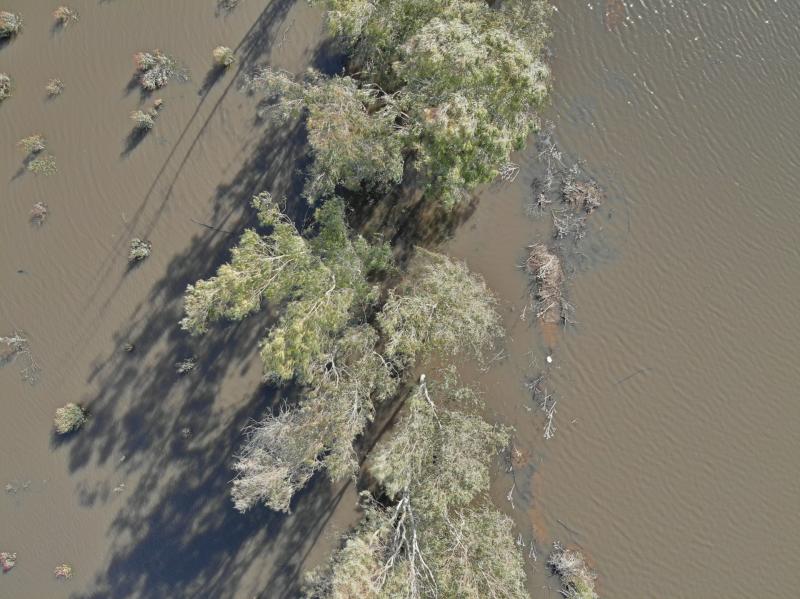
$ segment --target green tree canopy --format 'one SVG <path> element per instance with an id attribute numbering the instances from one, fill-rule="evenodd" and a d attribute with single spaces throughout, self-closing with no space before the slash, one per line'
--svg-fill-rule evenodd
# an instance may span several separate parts
<path id="1" fill-rule="evenodd" d="M 509 441 L 507 430 L 489 425 L 478 417 L 442 407 L 441 402 L 473 395 L 465 390 L 442 389 L 443 398 L 434 399 L 439 393 L 430 393 L 424 381 L 408 399 L 408 412 L 395 427 L 392 436 L 381 448 L 369 469 L 392 504 L 384 506 L 368 493 L 364 493 L 365 518 L 326 567 L 311 574 L 307 596 L 317 599 L 416 597 L 478 598 L 526 597 L 522 559 L 514 544 L 511 521 L 491 507 L 484 495 L 489 486 L 488 466 L 492 455 Z"/>
<path id="2" fill-rule="evenodd" d="M 482 0 L 317 0 L 328 9 L 328 19 L 332 30 L 347 41 L 351 55 L 350 68 L 355 77 L 322 78 L 316 74 L 304 84 L 294 83 L 291 78 L 265 70 L 253 79 L 263 88 L 284 98 L 279 103 L 285 111 L 301 106 L 307 107 L 310 142 L 319 165 L 313 167 L 308 181 L 313 193 L 330 193 L 337 183 L 354 189 L 362 182 L 384 185 L 401 179 L 403 156 L 411 156 L 429 192 L 450 207 L 462 199 L 465 191 L 495 178 L 509 161 L 510 152 L 521 147 L 528 134 L 538 127 L 538 110 L 546 98 L 549 72 L 541 57 L 543 45 L 548 36 L 545 19 L 551 9 L 545 0 L 517 0 L 490 4 Z"/>

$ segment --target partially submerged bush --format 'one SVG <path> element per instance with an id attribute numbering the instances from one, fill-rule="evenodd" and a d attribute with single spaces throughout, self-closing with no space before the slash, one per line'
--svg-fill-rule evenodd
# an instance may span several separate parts
<path id="1" fill-rule="evenodd" d="M 128 259 L 130 263 L 134 263 L 142 261 L 150 256 L 152 245 L 149 241 L 135 238 L 130 241 Z"/>
<path id="2" fill-rule="evenodd" d="M 55 429 L 58 434 L 63 435 L 77 430 L 83 426 L 87 420 L 87 413 L 78 405 L 73 403 L 69 403 L 64 406 L 56 410 L 56 414 L 54 420 Z"/>
<path id="3" fill-rule="evenodd" d="M 172 57 L 163 53 L 159 49 L 152 52 L 140 52 L 134 55 L 134 59 L 137 71 L 140 73 L 139 80 L 143 89 L 150 91 L 164 87 L 171 79 L 180 80 L 188 80 L 188 75 L 185 69 Z"/>
<path id="4" fill-rule="evenodd" d="M 11 96 L 11 91 L 12 81 L 9 75 L 5 73 L 0 73 L 0 102 L 1 102 Z"/>
<path id="5" fill-rule="evenodd" d="M 21 147 L 29 154 L 36 154 L 45 150 L 46 148 L 46 140 L 41 134 L 36 134 L 20 139 L 17 144 L 17 145 Z"/>
<path id="6" fill-rule="evenodd" d="M 13 552 L 0 552 L 0 567 L 2 567 L 2 571 L 5 573 L 11 570 L 16 564 L 17 558 L 17 554 Z"/>
<path id="7" fill-rule="evenodd" d="M 38 155 L 27 163 L 27 170 L 35 174 L 50 175 L 57 173 L 57 168 L 55 158 L 49 154 L 44 154 L 42 155 Z"/>
<path id="8" fill-rule="evenodd" d="M 428 389 L 424 379 L 407 400 L 407 412 L 395 425 L 389 439 L 381 443 L 369 468 L 382 498 L 380 503 L 368 492 L 362 493 L 366 517 L 334 555 L 328 566 L 312 573 L 308 580 L 307 597 L 315 599 L 426 597 L 481 599 L 489 597 L 519 599 L 527 598 L 522 557 L 514 542 L 512 521 L 494 508 L 485 496 L 489 486 L 489 465 L 496 452 L 508 443 L 508 430 L 488 424 L 477 416 L 448 408 L 475 397 L 470 390 L 445 386 L 442 390 Z"/>
<path id="9" fill-rule="evenodd" d="M 58 579 L 63 580 L 67 580 L 71 579 L 73 573 L 73 569 L 70 565 L 65 563 L 60 565 L 55 568 L 54 572 L 54 576 Z"/>
<path id="10" fill-rule="evenodd" d="M 57 78 L 52 78 L 47 84 L 45 89 L 49 97 L 54 97 L 60 95 L 64 89 L 64 84 L 61 80 Z"/>
<path id="11" fill-rule="evenodd" d="M 151 112 L 147 112 L 140 110 L 136 110 L 131 113 L 130 117 L 134 124 L 134 129 L 145 130 L 150 130 L 155 126 L 154 116 Z"/>
<path id="12" fill-rule="evenodd" d="M 224 46 L 217 46 L 212 52 L 213 60 L 215 65 L 226 68 L 234 63 L 236 59 L 233 51 L 231 48 Z"/>
<path id="13" fill-rule="evenodd" d="M 36 174 L 50 175 L 56 173 L 57 169 L 55 159 L 51 154 L 42 154 L 46 149 L 46 140 L 42 135 L 36 134 L 19 140 L 18 145 L 27 151 L 26 164 L 27 170 Z"/>
<path id="14" fill-rule="evenodd" d="M 526 265 L 528 273 L 533 276 L 535 289 L 534 294 L 537 301 L 536 316 L 546 322 L 555 323 L 562 321 L 567 305 L 563 296 L 563 286 L 565 278 L 560 258 L 543 243 L 538 243 L 530 246 L 530 253 Z"/>
<path id="15" fill-rule="evenodd" d="M 79 21 L 79 16 L 77 11 L 66 6 L 60 6 L 53 11 L 53 16 L 56 26 L 66 28 L 70 23 Z"/>
<path id="16" fill-rule="evenodd" d="M 31 223 L 38 225 L 44 224 L 48 214 L 47 204 L 43 202 L 37 202 L 32 208 L 29 215 Z"/>
<path id="17" fill-rule="evenodd" d="M 17 14 L 6 11 L 0 11 L 0 38 L 8 38 L 18 34 L 22 26 L 22 18 Z"/>
<path id="18" fill-rule="evenodd" d="M 598 599 L 598 595 L 594 588 L 596 576 L 589 568 L 582 554 L 578 551 L 566 549 L 557 542 L 547 562 L 561 578 L 562 585 L 561 594 L 569 599 Z"/>

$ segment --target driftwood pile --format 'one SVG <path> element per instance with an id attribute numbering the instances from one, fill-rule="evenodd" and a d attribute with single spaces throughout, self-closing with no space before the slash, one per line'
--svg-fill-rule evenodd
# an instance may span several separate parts
<path id="1" fill-rule="evenodd" d="M 543 243 L 538 243 L 529 247 L 530 252 L 526 265 L 528 273 L 533 277 L 534 287 L 534 296 L 536 300 L 536 317 L 547 323 L 558 323 L 563 322 L 565 317 L 566 303 L 563 294 L 563 289 L 565 277 L 560 258 Z"/>

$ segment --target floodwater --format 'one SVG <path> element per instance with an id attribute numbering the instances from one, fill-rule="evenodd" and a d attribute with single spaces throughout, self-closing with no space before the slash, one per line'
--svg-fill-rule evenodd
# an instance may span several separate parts
<path id="1" fill-rule="evenodd" d="M 510 337 L 507 362 L 486 374 L 487 401 L 499 417 L 517 426 L 517 442 L 530 466 L 515 469 L 514 511 L 523 535 L 577 544 L 590 556 L 598 572 L 601 596 L 629 599 L 645 597 L 796 597 L 800 579 L 796 556 L 800 531 L 800 382 L 796 346 L 800 331 L 800 205 L 798 201 L 800 106 L 800 4 L 783 0 L 694 2 L 628 2 L 620 17 L 621 2 L 559 2 L 554 21 L 554 94 L 550 114 L 561 150 L 577 158 L 608 192 L 607 206 L 593 214 L 568 289 L 577 324 L 566 329 L 554 345 L 549 388 L 558 399 L 555 438 L 542 439 L 543 415 L 521 390 L 521 378 L 541 372 L 547 348 L 538 328 L 520 320 L 526 276 L 514 266 L 523 262 L 525 246 L 548 236 L 550 222 L 526 222 L 523 208 L 535 170 L 533 149 L 516 158 L 522 169 L 513 185 L 487 188 L 472 219 L 459 232 L 449 249 L 480 271 L 505 302 Z M 498 481 L 495 496 L 502 504 L 513 483 L 510 475 Z M 537 573 L 531 591 L 547 596 Z M 523 355 L 534 343 L 540 347 L 532 356 Z"/>
<path id="2" fill-rule="evenodd" d="M 784 1 L 557 3 L 553 44 L 555 137 L 565 154 L 580 159 L 609 195 L 577 252 L 568 289 L 577 324 L 547 339 L 526 314 L 525 246 L 549 236 L 549 221 L 525 216 L 537 156 L 533 146 L 514 159 L 522 167 L 515 182 L 482 189 L 476 211 L 445 247 L 487 278 L 507 318 L 506 356 L 475 378 L 486 393 L 487 413 L 516 427 L 512 473 L 499 472 L 492 496 L 518 523 L 522 544 L 538 539 L 528 561 L 532 596 L 554 596 L 542 554 L 553 539 L 582 546 L 597 570 L 603 597 L 794 597 L 800 581 L 794 555 L 800 531 L 800 409 L 793 340 L 800 334 L 798 223 L 798 29 L 800 6 Z M 257 100 L 237 91 L 241 74 L 264 62 L 292 71 L 337 63 L 323 37 L 320 13 L 299 0 L 245 0 L 230 15 L 215 15 L 213 0 L 72 0 L 82 19 L 64 32 L 50 31 L 52 5 L 28 0 L 6 0 L 2 8 L 24 13 L 25 32 L 0 50 L 0 71 L 13 75 L 16 91 L 0 110 L 0 335 L 24 330 L 42 377 L 33 387 L 20 379 L 21 361 L 0 368 L 0 484 L 0 551 L 17 551 L 18 566 L 0 579 L 0 598 L 294 597 L 298 573 L 321 559 L 356 516 L 353 485 L 330 486 L 320 478 L 286 518 L 261 509 L 239 516 L 228 500 L 229 464 L 244 425 L 278 399 L 276 391 L 260 383 L 256 345 L 263 327 L 257 318 L 215 330 L 201 340 L 190 340 L 177 329 L 184 285 L 212 272 L 249 217 L 246 200 L 258 190 L 293 195 L 307 153 L 301 128 L 255 120 Z M 184 63 L 193 77 L 146 99 L 130 86 L 133 52 L 158 47 Z M 552 351 L 549 385 L 558 398 L 555 438 L 542 438 L 543 421 L 523 382 L 540 371 Z M 50 178 L 20 172 L 23 156 L 15 141 L 35 132 L 46 136 L 60 172 Z M 70 400 L 88 405 L 93 418 L 80 434 L 59 444 L 50 434 L 53 411 Z M 153 132 L 131 144 L 129 113 L 158 97 L 166 102 Z M 240 62 L 227 74 L 210 71 L 210 51 L 221 43 L 235 48 Z M 133 236 L 152 240 L 153 256 L 134 269 L 127 267 L 127 243 Z M 39 200 L 49 204 L 48 220 L 41 228 L 28 224 L 29 210 Z M 65 81 L 63 96 L 46 101 L 44 87 L 52 76 Z M 64 561 L 76 568 L 71 582 L 57 582 L 51 570 Z M 197 370 L 178 376 L 174 364 L 194 354 Z"/>

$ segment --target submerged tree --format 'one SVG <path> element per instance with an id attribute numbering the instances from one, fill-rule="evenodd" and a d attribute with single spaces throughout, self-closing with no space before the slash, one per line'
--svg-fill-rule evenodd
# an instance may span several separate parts
<path id="1" fill-rule="evenodd" d="M 302 84 L 266 68 L 250 81 L 251 88 L 266 88 L 271 95 L 281 95 L 279 105 L 285 110 L 307 108 L 309 137 L 316 159 L 309 177 L 309 196 L 330 193 L 337 184 L 356 189 L 360 184 L 384 185 L 401 180 L 405 156 L 410 156 L 428 191 L 449 207 L 463 199 L 464 192 L 505 172 L 511 151 L 521 148 L 528 134 L 538 127 L 538 110 L 546 98 L 549 71 L 540 56 L 547 33 L 545 18 L 550 10 L 545 0 L 515 0 L 496 4 L 473 0 L 317 0 L 327 7 L 331 29 L 349 42 L 353 78 L 312 76 Z"/>
<path id="2" fill-rule="evenodd" d="M 139 77 L 139 82 L 144 90 L 151 91 L 164 87 L 171 80 L 188 81 L 188 72 L 180 65 L 176 59 L 157 49 L 151 52 L 139 52 L 134 55 L 134 60 Z"/>
<path id="3" fill-rule="evenodd" d="M 400 114 L 393 102 L 375 86 L 360 83 L 349 77 L 326 77 L 312 71 L 303 82 L 296 81 L 288 74 L 274 71 L 267 66 L 248 79 L 248 88 L 264 91 L 277 102 L 272 107 L 283 119 L 306 112 L 310 143 L 315 159 L 309 170 L 305 193 L 311 201 L 334 192 L 338 184 L 355 191 L 364 183 L 372 187 L 383 188 L 401 181 L 403 173 L 403 128 L 397 124 Z"/>
<path id="4" fill-rule="evenodd" d="M 514 545 L 511 520 L 493 509 L 484 496 L 489 486 L 489 463 L 495 452 L 509 442 L 506 429 L 489 425 L 479 417 L 445 407 L 445 403 L 456 404 L 475 397 L 471 390 L 443 387 L 441 400 L 436 392 L 430 392 L 424 380 L 407 400 L 407 413 L 395 427 L 392 437 L 379 449 L 370 469 L 385 499 L 382 503 L 369 493 L 363 493 L 365 518 L 334 555 L 327 567 L 311 574 L 306 596 L 316 598 L 463 597 L 477 599 L 487 597 L 526 597 L 521 556 Z"/>
<path id="5" fill-rule="evenodd" d="M 285 306 L 260 346 L 266 378 L 281 381 L 294 380 L 305 387 L 302 401 L 251 426 L 234 467 L 238 474 L 233 487 L 234 504 L 242 512 L 260 501 L 273 509 L 288 510 L 290 498 L 317 470 L 325 469 L 334 480 L 354 473 L 358 464 L 352 444 L 372 419 L 376 406 L 395 392 L 398 371 L 413 363 L 416 356 L 434 351 L 453 351 L 459 345 L 480 353 L 500 330 L 493 297 L 482 281 L 463 266 L 440 255 L 421 251 L 413 267 L 415 282 L 390 292 L 389 300 L 376 319 L 385 338 L 368 323 L 379 296 L 378 278 L 392 266 L 389 249 L 385 244 L 372 245 L 347 229 L 342 200 L 330 199 L 317 209 L 313 222 L 302 235 L 289 218 L 282 214 L 269 194 L 262 194 L 253 199 L 266 235 L 247 229 L 232 253 L 232 261 L 221 266 L 215 276 L 187 287 L 183 328 L 196 335 L 206 331 L 210 323 L 222 319 L 239 320 L 259 310 L 265 301 Z"/>

